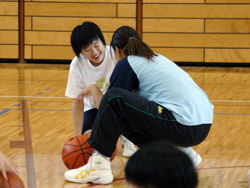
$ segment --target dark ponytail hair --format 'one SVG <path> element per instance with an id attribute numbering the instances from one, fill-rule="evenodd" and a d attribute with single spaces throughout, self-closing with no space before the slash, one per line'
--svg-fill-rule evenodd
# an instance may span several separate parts
<path id="1" fill-rule="evenodd" d="M 123 26 L 119 28 L 114 32 L 110 46 L 115 50 L 115 47 L 118 47 L 118 49 L 122 49 L 123 50 L 125 55 L 127 56 L 131 55 L 135 55 L 139 56 L 144 57 L 150 60 L 151 59 L 156 55 L 150 47 L 145 43 L 141 40 L 137 32 L 132 28 L 128 26 Z"/>

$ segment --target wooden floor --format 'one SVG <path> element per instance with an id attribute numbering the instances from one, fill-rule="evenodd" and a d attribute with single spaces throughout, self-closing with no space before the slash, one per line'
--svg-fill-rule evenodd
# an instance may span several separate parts
<path id="1" fill-rule="evenodd" d="M 69 138 L 74 136 L 71 115 L 71 99 L 65 98 L 64 93 L 66 87 L 69 65 L 42 65 L 0 64 L 0 141 L 0 148 L 15 164 L 26 187 L 31 188 L 81 188 L 90 187 L 123 188 L 127 187 L 123 172 L 127 159 L 121 156 L 121 150 L 119 147 L 117 155 L 112 164 L 113 172 L 115 179 L 113 183 L 107 186 L 80 184 L 76 184 L 65 181 L 63 174 L 67 170 L 62 161 L 61 154 L 62 147 Z M 185 67 L 185 69 L 202 89 L 207 93 L 211 101 L 215 106 L 213 126 L 206 140 L 201 144 L 193 148 L 202 156 L 203 161 L 197 169 L 199 174 L 199 188 L 247 188 L 247 171 L 250 167 L 250 68 L 199 68 L 195 67 L 191 68 Z"/>

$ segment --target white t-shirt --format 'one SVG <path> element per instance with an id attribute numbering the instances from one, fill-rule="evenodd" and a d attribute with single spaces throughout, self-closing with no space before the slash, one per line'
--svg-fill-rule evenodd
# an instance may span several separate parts
<path id="1" fill-rule="evenodd" d="M 80 54 L 80 59 L 76 56 L 72 61 L 70 65 L 69 75 L 68 78 L 67 87 L 65 93 L 66 96 L 72 98 L 77 98 L 80 93 L 84 91 L 85 88 L 92 84 L 97 84 L 103 94 L 105 94 L 110 83 L 110 77 L 112 73 L 116 63 L 115 55 L 114 54 L 113 49 L 110 48 L 110 46 L 106 46 L 105 49 L 105 56 L 103 62 L 98 66 L 93 66 L 89 60 L 82 54 Z M 85 97 L 84 98 L 84 111 L 90 110 L 91 109 L 96 108 L 96 106 L 94 102 L 93 96 L 87 96 Z M 110 49 L 112 53 L 112 55 L 111 56 Z"/>

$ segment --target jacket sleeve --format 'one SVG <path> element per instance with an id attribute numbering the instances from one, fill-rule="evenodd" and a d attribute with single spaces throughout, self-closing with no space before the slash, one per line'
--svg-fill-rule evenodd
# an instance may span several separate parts
<path id="1" fill-rule="evenodd" d="M 139 81 L 136 74 L 130 65 L 127 58 L 128 57 L 124 58 L 117 63 L 110 78 L 110 84 L 109 89 L 116 87 L 117 87 L 131 91 L 138 89 L 139 85 Z"/>

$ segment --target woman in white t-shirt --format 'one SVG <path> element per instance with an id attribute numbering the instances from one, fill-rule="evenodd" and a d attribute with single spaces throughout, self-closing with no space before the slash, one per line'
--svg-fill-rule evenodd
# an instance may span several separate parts
<path id="1" fill-rule="evenodd" d="M 74 28 L 71 35 L 71 44 L 76 56 L 72 61 L 70 67 L 67 86 L 65 94 L 68 97 L 73 98 L 72 107 L 72 115 L 75 134 L 77 136 L 84 134 L 86 131 L 91 130 L 97 113 L 97 107 L 100 104 L 95 104 L 94 100 L 93 95 L 87 95 L 89 94 L 84 92 L 87 91 L 89 86 L 95 84 L 103 95 L 106 91 L 109 86 L 109 80 L 116 63 L 116 61 L 113 49 L 106 45 L 102 32 L 96 24 L 92 22 L 85 22 L 81 25 L 79 25 Z M 123 152 L 123 156 L 128 157 L 132 155 L 135 151 L 133 144 L 124 137 L 121 137 L 124 148 Z M 84 94 L 83 99 L 78 94 Z"/>
<path id="2" fill-rule="evenodd" d="M 94 102 L 92 95 L 88 95 L 84 96 L 84 100 L 80 99 L 79 94 L 84 92 L 90 84 L 97 84 L 103 94 L 105 93 L 109 85 L 109 80 L 112 72 L 116 63 L 115 57 L 109 46 L 106 46 L 105 40 L 101 31 L 99 27 L 95 24 L 91 22 L 84 22 L 82 25 L 76 26 L 72 32 L 71 37 L 71 44 L 76 56 L 72 61 L 70 67 L 67 86 L 65 94 L 68 97 L 73 98 L 72 107 L 72 114 L 75 133 L 76 136 L 81 135 L 86 131 L 92 128 L 93 122 L 95 118 L 97 112 L 97 108 Z"/>

